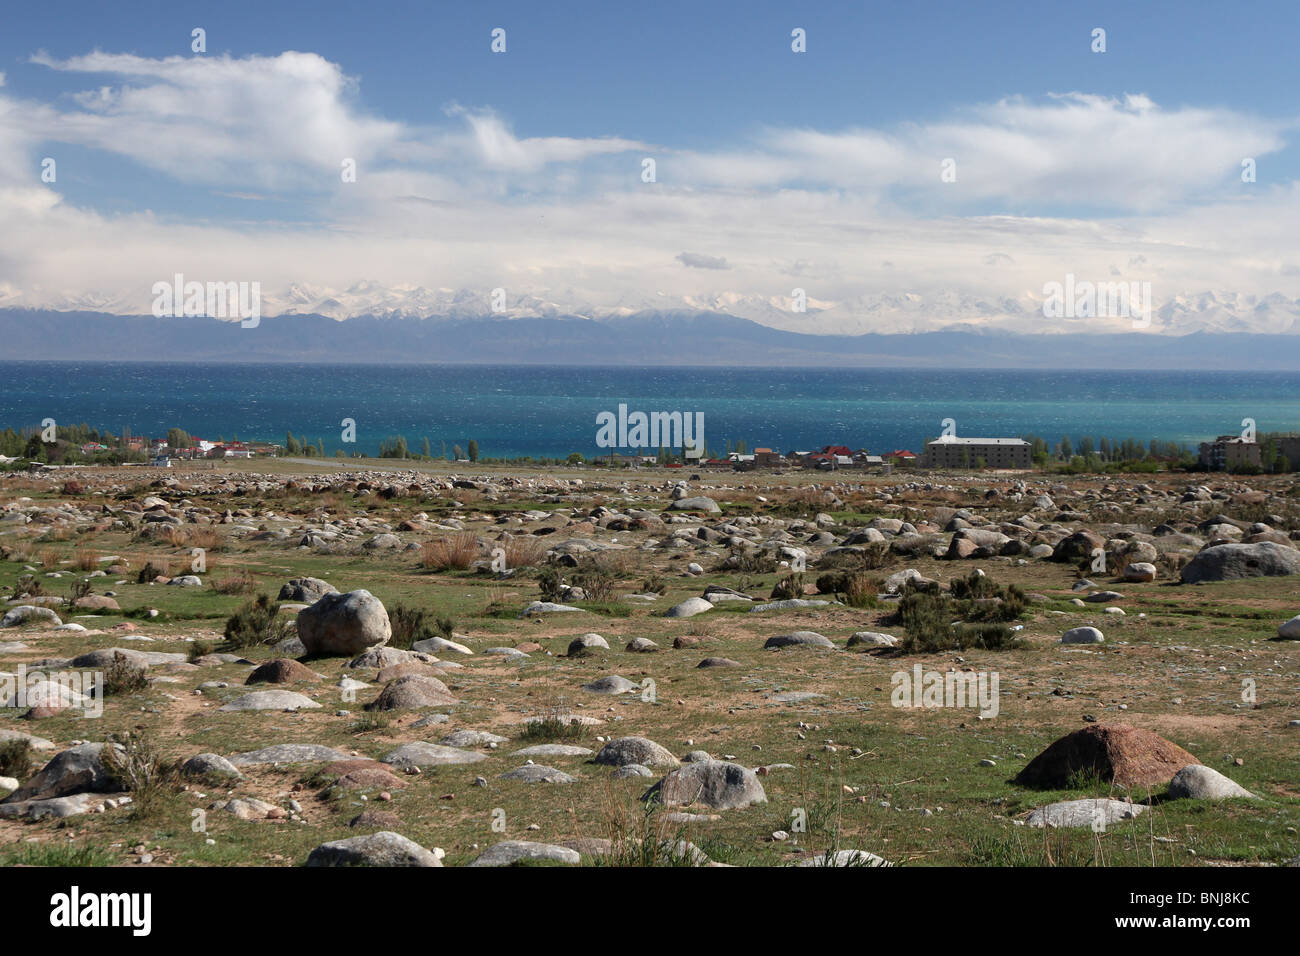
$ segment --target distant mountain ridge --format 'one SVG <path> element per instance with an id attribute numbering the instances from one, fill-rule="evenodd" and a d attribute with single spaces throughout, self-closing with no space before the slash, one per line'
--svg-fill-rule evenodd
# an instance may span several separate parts
<path id="1" fill-rule="evenodd" d="M 915 333 L 840 335 L 811 334 L 770 327 L 742 317 L 701 311 L 644 311 L 617 317 L 595 318 L 567 315 L 520 317 L 395 317 L 364 315 L 342 321 L 316 314 L 265 315 L 256 328 L 241 328 L 237 321 L 0 308 L 0 340 L 5 358 L 92 361 L 148 361 L 550 365 L 879 367 L 1181 369 L 1291 370 L 1300 368 L 1300 334 L 1264 334 L 1235 331 L 1180 335 L 1128 332 L 1030 334 L 965 327 Z"/>

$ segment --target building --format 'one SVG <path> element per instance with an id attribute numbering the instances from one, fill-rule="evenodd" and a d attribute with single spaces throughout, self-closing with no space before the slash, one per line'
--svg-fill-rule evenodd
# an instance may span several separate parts
<path id="1" fill-rule="evenodd" d="M 1238 435 L 1218 436 L 1213 442 L 1202 442 L 1199 447 L 1199 460 L 1201 465 L 1211 470 L 1232 470 L 1242 467 L 1259 467 L 1261 463 L 1261 449 L 1257 442 L 1245 440 Z"/>
<path id="2" fill-rule="evenodd" d="M 784 463 L 780 454 L 772 449 L 764 447 L 754 449 L 754 463 L 755 467 L 763 468 L 778 467 Z"/>
<path id="3" fill-rule="evenodd" d="M 1032 467 L 1031 447 L 1029 443 L 1017 438 L 968 438 L 953 436 L 945 436 L 926 444 L 925 466 L 932 468 L 975 468 L 981 466 L 993 469 L 1028 469 Z"/>
<path id="4" fill-rule="evenodd" d="M 906 449 L 897 449 L 883 456 L 884 459 L 888 460 L 900 465 L 908 465 L 916 463 L 917 457 L 915 454 Z"/>

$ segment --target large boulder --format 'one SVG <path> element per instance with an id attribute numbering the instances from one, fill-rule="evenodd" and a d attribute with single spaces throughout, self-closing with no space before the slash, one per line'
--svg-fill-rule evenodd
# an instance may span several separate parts
<path id="1" fill-rule="evenodd" d="M 713 513 L 720 513 L 721 509 L 713 499 L 703 496 L 677 499 L 669 505 L 669 510 L 676 511 L 695 511 Z"/>
<path id="2" fill-rule="evenodd" d="M 1183 567 L 1180 575 L 1182 583 L 1194 583 L 1264 576 L 1279 576 L 1300 574 L 1300 550 L 1271 542 L 1262 542 L 1253 544 L 1226 544 L 1209 547 L 1200 552 Z"/>
<path id="3" fill-rule="evenodd" d="M 1105 540 L 1102 536 L 1087 530 L 1080 530 L 1073 533 L 1057 542 L 1054 548 L 1051 560 L 1076 562 L 1084 558 L 1092 556 L 1094 550 L 1104 546 Z"/>
<path id="4" fill-rule="evenodd" d="M 669 773 L 646 792 L 642 799 L 656 798 L 665 806 L 701 805 L 714 809 L 735 809 L 768 801 L 765 792 L 754 771 L 731 762 L 712 760 L 705 760 L 687 764 Z"/>
<path id="5" fill-rule="evenodd" d="M 391 636 L 391 626 L 387 612 L 382 603 L 366 590 L 356 590 L 351 592 L 327 594 L 310 607 L 301 611 L 297 618 L 298 634 L 309 655 L 340 656 L 354 656 L 373 646 L 385 644 Z"/>
<path id="6" fill-rule="evenodd" d="M 105 764 L 102 751 L 105 743 L 85 743 L 58 753 L 36 774 L 1 802 L 14 803 L 31 800 L 43 800 L 87 792 L 100 793 L 114 792 L 121 789 L 120 783 Z"/>
<path id="7" fill-rule="evenodd" d="M 816 632 L 808 631 L 796 631 L 789 634 L 773 636 L 765 641 L 764 649 L 780 648 L 798 646 L 808 646 L 834 649 L 835 645 L 826 637 Z"/>
<path id="8" fill-rule="evenodd" d="M 338 593 L 335 587 L 324 580 L 312 577 L 303 577 L 290 580 L 282 586 L 278 596 L 279 601 L 314 604 L 326 595 Z"/>
<path id="9" fill-rule="evenodd" d="M 1300 614 L 1279 625 L 1277 634 L 1279 638 L 1286 639 L 1300 639 Z"/>
<path id="10" fill-rule="evenodd" d="M 1106 798 L 1090 798 L 1053 803 L 1036 809 L 1030 813 L 1026 820 L 1028 826 L 1040 828 L 1047 827 L 1060 828 L 1089 827 L 1099 830 L 1114 823 L 1135 818 L 1146 808 L 1142 805 Z"/>
<path id="11" fill-rule="evenodd" d="M 690 597 L 671 608 L 665 613 L 665 617 L 674 618 L 685 618 L 709 611 L 714 608 L 714 604 L 706 599 L 698 597 Z"/>
<path id="12" fill-rule="evenodd" d="M 522 860 L 539 860 L 572 864 L 580 863 L 580 854 L 575 850 L 561 846 L 525 841 L 502 841 L 490 847 L 467 865 L 471 867 L 491 867 L 510 866 Z"/>
<path id="13" fill-rule="evenodd" d="M 15 627 L 27 624 L 45 624 L 51 626 L 60 626 L 62 622 L 58 615 L 48 608 L 31 605 L 18 605 L 7 611 L 0 620 L 0 627 Z"/>
<path id="14" fill-rule="evenodd" d="M 1058 739 L 1030 762 L 1014 780 L 1018 785 L 1046 789 L 1067 789 L 1076 773 L 1095 773 L 1101 781 L 1128 788 L 1162 786 L 1181 768 L 1199 762 L 1193 755 L 1152 732 L 1123 724 L 1093 724 Z"/>
<path id="15" fill-rule="evenodd" d="M 320 845 L 311 852 L 305 865 L 309 867 L 367 866 L 376 867 L 441 867 L 442 863 L 437 855 L 405 837 L 390 831 L 382 831 L 374 834 L 328 842 Z"/>
<path id="16" fill-rule="evenodd" d="M 1170 798 L 1215 799 L 1245 798 L 1258 800 L 1257 796 L 1239 785 L 1234 781 L 1213 769 L 1199 764 L 1194 764 L 1181 768 L 1170 781 L 1168 794 Z"/>
<path id="17" fill-rule="evenodd" d="M 593 759 L 598 764 L 614 766 L 623 766 L 634 764 L 645 766 L 676 766 L 679 762 L 675 756 L 665 748 L 645 738 L 632 736 L 612 740 L 605 744 Z"/>
<path id="18" fill-rule="evenodd" d="M 454 705 L 459 701 L 442 682 L 434 677 L 419 675 L 407 675 L 391 681 L 385 686 L 376 700 L 366 706 L 365 710 L 380 711 Z"/>

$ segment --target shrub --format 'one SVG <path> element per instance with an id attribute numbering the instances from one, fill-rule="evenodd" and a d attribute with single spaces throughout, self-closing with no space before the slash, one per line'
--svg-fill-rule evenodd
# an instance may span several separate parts
<path id="1" fill-rule="evenodd" d="M 193 662 L 214 652 L 215 646 L 213 642 L 205 640 L 197 639 L 189 644 L 187 655 L 189 661 Z"/>
<path id="2" fill-rule="evenodd" d="M 147 584 L 152 582 L 157 578 L 162 575 L 162 571 L 155 567 L 151 562 L 147 562 L 145 566 L 138 572 L 137 579 L 137 584 Z"/>
<path id="3" fill-rule="evenodd" d="M 74 581 L 71 586 L 68 599 L 69 606 L 74 605 L 78 601 L 93 594 L 93 588 L 89 580 L 84 578 Z"/>
<path id="4" fill-rule="evenodd" d="M 956 599 L 935 590 L 919 590 L 908 585 L 904 590 L 897 617 L 907 632 L 898 646 L 903 653 L 931 653 L 975 647 L 992 650 L 1016 648 L 1022 643 L 1003 621 L 1013 611 L 1023 612 L 1025 596 L 1013 587 L 999 593 L 988 598 Z"/>
<path id="5" fill-rule="evenodd" d="M 408 607 L 398 602 L 390 611 L 389 616 L 392 633 L 388 646 L 403 650 L 409 650 L 415 642 L 435 636 L 435 632 L 426 619 L 426 613 L 422 610 Z"/>
<path id="6" fill-rule="evenodd" d="M 646 594 L 655 594 L 662 595 L 667 591 L 668 585 L 667 581 L 658 572 L 653 572 L 642 581 L 642 592 Z"/>
<path id="7" fill-rule="evenodd" d="M 89 572 L 95 570 L 98 566 L 98 555 L 94 552 L 88 549 L 78 548 L 74 554 L 74 564 L 82 571 Z"/>
<path id="8" fill-rule="evenodd" d="M 138 818 L 151 815 L 159 810 L 164 799 L 176 787 L 179 774 L 176 763 L 163 759 L 150 738 L 140 731 L 132 731 L 124 736 L 110 736 L 102 751 L 104 768 L 132 795 L 132 816 Z M 120 750 L 113 744 L 120 744 Z"/>
<path id="9" fill-rule="evenodd" d="M 538 575 L 538 582 L 542 601 L 551 602 L 558 601 L 563 580 L 558 568 L 551 564 L 541 569 Z"/>
<path id="10" fill-rule="evenodd" d="M 12 598 L 16 599 L 24 597 L 36 597 L 43 596 L 45 592 L 41 581 L 31 574 L 24 574 L 15 581 Z"/>
<path id="11" fill-rule="evenodd" d="M 779 579 L 773 588 L 770 596 L 772 600 L 786 600 L 803 597 L 804 581 L 803 574 L 796 572 Z"/>
<path id="12" fill-rule="evenodd" d="M 142 667 L 129 661 L 124 654 L 117 652 L 103 674 L 103 692 L 105 696 L 128 694 L 141 692 L 149 686 L 145 671 Z"/>
<path id="13" fill-rule="evenodd" d="M 61 494 L 64 496 L 78 496 L 85 493 L 85 488 L 81 482 L 73 480 L 64 481 L 61 487 Z"/>
<path id="14" fill-rule="evenodd" d="M 290 625 L 279 614 L 279 604 L 263 592 L 254 600 L 245 604 L 228 619 L 225 626 L 224 637 L 232 648 L 241 648 L 273 644 L 291 635 Z"/>
<path id="15" fill-rule="evenodd" d="M 571 576 L 574 585 L 581 588 L 585 595 L 584 601 L 596 603 L 609 603 L 613 598 L 617 577 L 612 568 L 599 556 L 587 555 L 579 560 L 579 565 Z"/>
<path id="16" fill-rule="evenodd" d="M 29 777 L 32 771 L 31 750 L 29 742 L 24 739 L 14 739 L 0 742 L 0 776 L 7 776 L 15 778 L 21 783 Z"/>

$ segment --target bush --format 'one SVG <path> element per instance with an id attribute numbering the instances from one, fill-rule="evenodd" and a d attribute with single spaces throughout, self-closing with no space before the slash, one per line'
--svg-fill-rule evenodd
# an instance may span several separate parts
<path id="1" fill-rule="evenodd" d="M 279 604 L 263 592 L 254 600 L 245 604 L 228 619 L 225 626 L 224 637 L 232 648 L 242 648 L 273 644 L 291 635 L 291 629 L 287 621 L 279 616 Z"/>
<path id="2" fill-rule="evenodd" d="M 601 557 L 588 555 L 579 560 L 579 564 L 571 576 L 573 585 L 581 588 L 585 595 L 584 601 L 603 604 L 612 601 L 618 577 L 612 569 Z"/>
<path id="3" fill-rule="evenodd" d="M 80 600 L 93 594 L 93 587 L 88 579 L 80 579 L 73 582 L 71 586 L 68 601 L 69 605 L 75 605 Z"/>
<path id="4" fill-rule="evenodd" d="M 14 585 L 12 597 L 16 599 L 24 597 L 39 597 L 45 594 L 41 581 L 31 574 L 24 574 L 18 578 Z"/>
<path id="5" fill-rule="evenodd" d="M 389 616 L 392 633 L 388 646 L 403 650 L 409 650 L 416 642 L 435 636 L 435 630 L 427 623 L 425 611 L 408 607 L 398 602 L 390 611 Z"/>
<path id="6" fill-rule="evenodd" d="M 804 592 L 804 579 L 802 573 L 792 573 L 776 581 L 770 596 L 771 600 L 787 600 L 802 597 Z"/>
<path id="7" fill-rule="evenodd" d="M 146 689 L 148 685 L 145 669 L 129 661 L 124 654 L 116 652 L 103 677 L 103 694 L 108 696 L 137 693 Z"/>
<path id="8" fill-rule="evenodd" d="M 137 579 L 137 584 L 146 584 L 151 583 L 163 573 L 150 562 L 147 562 L 145 566 L 138 572 Z"/>
<path id="9" fill-rule="evenodd" d="M 898 646 L 903 653 L 931 653 L 975 647 L 991 650 L 1009 649 L 1021 646 L 1021 642 L 1003 620 L 1009 620 L 1011 612 L 1023 613 L 1025 599 L 1023 593 L 1012 587 L 993 595 L 989 597 L 956 599 L 942 592 L 916 589 L 909 585 L 904 590 L 896 619 L 907 632 Z M 985 591 L 984 585 L 975 585 L 967 578 L 967 585 Z M 959 587 L 962 593 L 971 593 L 967 589 Z"/>
<path id="10" fill-rule="evenodd" d="M 542 601 L 553 602 L 558 601 L 563 580 L 558 568 L 552 565 L 548 565 L 541 570 L 538 575 L 538 582 Z"/>
<path id="11" fill-rule="evenodd" d="M 177 764 L 164 760 L 149 737 L 139 731 L 132 731 L 124 736 L 110 736 L 102 751 L 102 761 L 108 774 L 116 779 L 132 796 L 132 816 L 138 818 L 151 815 L 159 810 L 165 797 L 176 788 L 179 775 Z M 113 745 L 121 744 L 121 751 Z"/>
<path id="12" fill-rule="evenodd" d="M 14 739 L 0 742 L 0 776 L 7 776 L 15 778 L 21 783 L 29 777 L 32 771 L 31 750 L 29 742 L 24 739 Z"/>
<path id="13" fill-rule="evenodd" d="M 655 594 L 662 595 L 667 591 L 668 585 L 667 581 L 658 572 L 653 572 L 642 581 L 642 592 L 646 594 Z"/>

